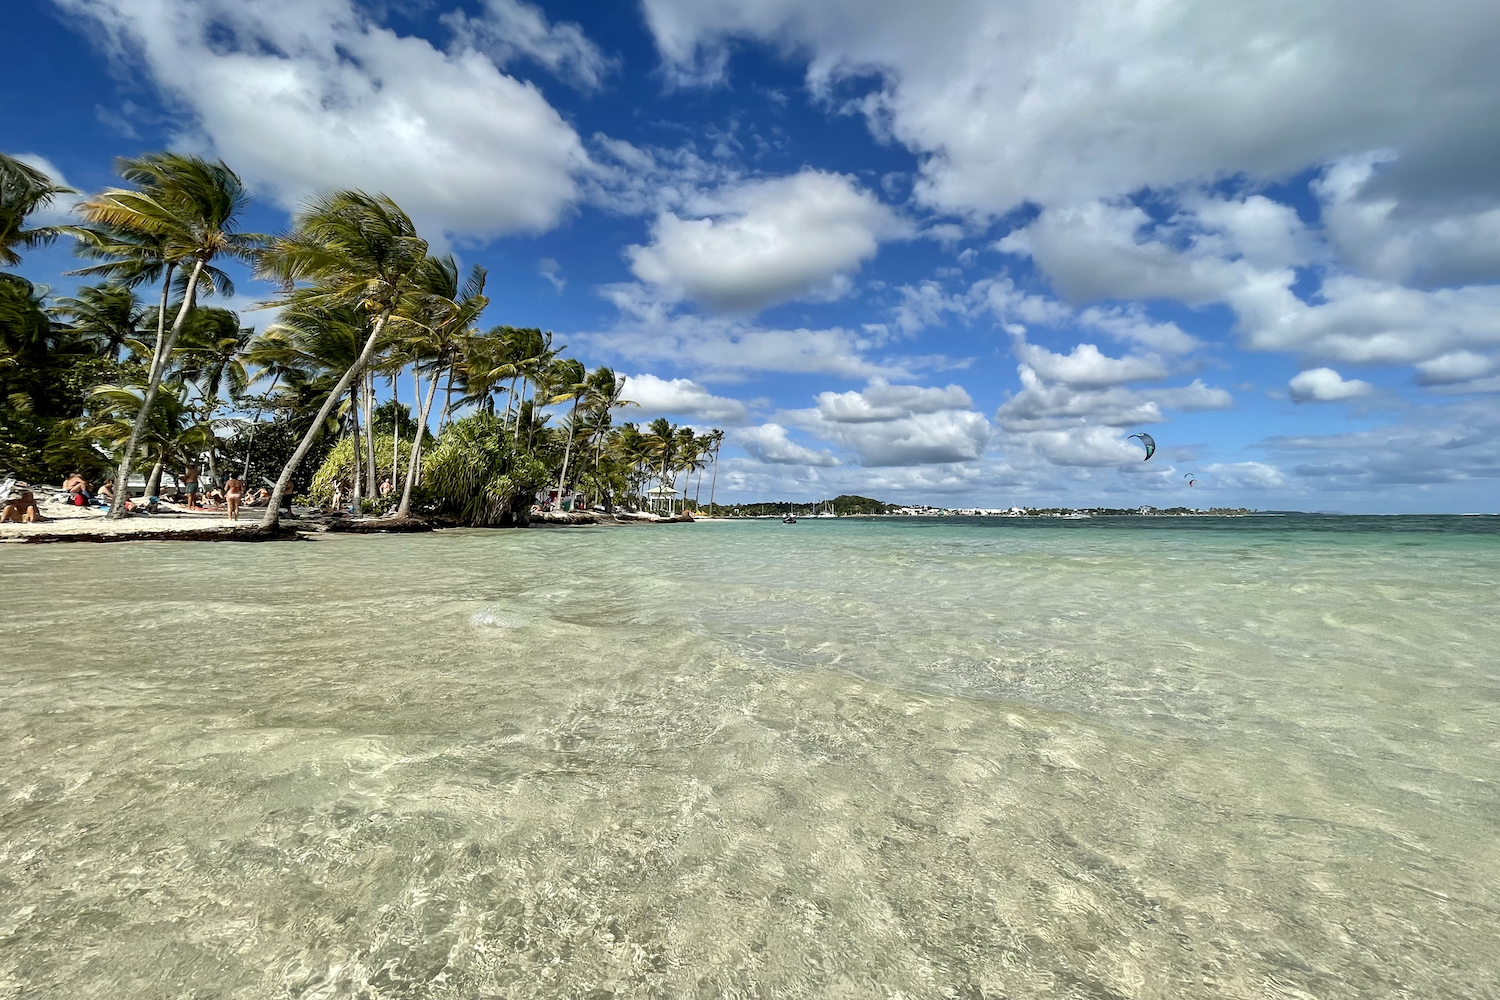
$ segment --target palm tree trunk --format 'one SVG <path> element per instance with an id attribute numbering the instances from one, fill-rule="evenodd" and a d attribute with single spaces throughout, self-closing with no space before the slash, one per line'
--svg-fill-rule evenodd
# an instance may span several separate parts
<path id="1" fill-rule="evenodd" d="M 701 505 L 701 481 L 704 465 L 699 465 L 697 469 L 697 481 L 694 500 L 695 500 L 695 512 Z"/>
<path id="2" fill-rule="evenodd" d="M 392 435 L 393 439 L 392 460 L 390 479 L 393 484 L 399 461 L 399 391 L 398 386 L 400 373 L 399 369 L 391 378 L 393 408 L 392 409 Z"/>
<path id="3" fill-rule="evenodd" d="M 261 528 L 274 529 L 279 523 L 280 502 L 298 466 L 320 433 L 330 413 L 371 359 L 378 341 L 389 317 L 390 311 L 382 312 L 374 324 L 360 355 L 345 373 L 329 395 L 295 451 L 281 472 L 268 503 L 267 512 L 261 522 Z"/>
<path id="4" fill-rule="evenodd" d="M 577 405 L 580 397 L 575 395 L 566 438 L 564 460 L 561 469 L 558 485 L 558 510 L 562 509 L 564 486 L 570 459 L 572 445 L 576 430 Z"/>
<path id="5" fill-rule="evenodd" d="M 411 497 L 420 465 L 423 435 L 434 399 L 439 378 L 439 371 L 433 371 L 425 401 L 421 403 L 421 413 L 415 438 L 412 445 L 406 479 L 397 513 L 398 517 L 409 517 Z"/>
<path id="6" fill-rule="evenodd" d="M 439 419 L 439 433 L 448 425 L 450 416 L 452 399 L 454 374 L 457 364 L 449 367 L 445 396 L 444 406 Z"/>
<path id="7" fill-rule="evenodd" d="M 528 380 L 523 376 L 521 379 L 521 395 L 517 400 L 516 420 L 513 435 L 513 443 L 519 443 L 519 435 L 521 415 L 524 404 Z"/>
<path id="8" fill-rule="evenodd" d="M 716 441 L 713 453 L 713 469 L 711 481 L 710 515 L 713 515 L 718 458 L 719 454 L 719 445 Z"/>
<path id="9" fill-rule="evenodd" d="M 378 485 L 375 450 L 374 405 L 374 392 L 373 371 L 367 367 L 363 380 L 365 407 L 364 417 L 365 421 L 366 449 L 367 468 L 366 473 L 366 494 L 373 502 L 378 496 Z"/>
<path id="10" fill-rule="evenodd" d="M 125 516 L 124 501 L 129 492 L 128 484 L 133 459 L 159 389 L 161 378 L 174 346 L 183 329 L 187 315 L 194 306 L 198 282 L 205 264 L 200 258 L 195 264 L 186 289 L 186 293 L 165 343 L 158 337 L 157 350 L 144 396 L 114 479 L 118 486 L 107 518 L 117 519 Z"/>
<path id="11" fill-rule="evenodd" d="M 158 313 L 158 326 L 156 339 L 153 348 L 151 365 L 148 372 L 153 372 L 157 370 L 162 347 L 165 337 L 165 320 L 169 298 L 170 287 L 172 276 L 175 270 L 175 265 L 168 264 L 166 268 L 163 282 L 161 298 Z"/>
<path id="12" fill-rule="evenodd" d="M 353 440 L 352 496 L 350 509 L 352 516 L 359 517 L 363 512 L 362 503 L 364 492 L 364 483 L 362 473 L 362 449 L 358 392 L 356 386 L 349 389 Z"/>
<path id="13" fill-rule="evenodd" d="M 162 457 L 155 462 L 146 480 L 144 497 L 160 496 L 160 486 L 166 460 Z"/>

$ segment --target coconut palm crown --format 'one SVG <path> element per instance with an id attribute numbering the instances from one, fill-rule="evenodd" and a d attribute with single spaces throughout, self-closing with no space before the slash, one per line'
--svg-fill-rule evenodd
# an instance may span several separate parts
<path id="1" fill-rule="evenodd" d="M 74 193 L 73 189 L 55 184 L 47 174 L 10 156 L 0 154 L 0 266 L 14 267 L 22 261 L 17 249 L 33 249 L 51 242 L 62 232 L 58 227 L 27 227 L 28 217 L 51 204 L 57 195 Z"/>

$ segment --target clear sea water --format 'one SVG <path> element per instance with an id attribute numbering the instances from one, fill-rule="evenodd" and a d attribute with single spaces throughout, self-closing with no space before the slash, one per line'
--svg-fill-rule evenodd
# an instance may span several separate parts
<path id="1" fill-rule="evenodd" d="M 0 545 L 0 998 L 994 997 L 1495 998 L 1500 988 L 1500 518 L 838 520 L 326 538 L 301 544 Z"/>

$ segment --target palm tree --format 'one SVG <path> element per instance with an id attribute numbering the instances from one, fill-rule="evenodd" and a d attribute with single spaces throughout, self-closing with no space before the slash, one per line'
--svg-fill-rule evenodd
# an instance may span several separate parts
<path id="1" fill-rule="evenodd" d="M 421 465 L 422 437 L 427 427 L 440 375 L 463 351 L 472 326 L 490 302 L 483 292 L 487 277 L 486 269 L 475 265 L 461 287 L 457 263 L 451 255 L 426 258 L 415 278 L 421 297 L 415 301 L 413 335 L 407 339 L 406 349 L 417 359 L 425 357 L 429 360 L 430 376 L 426 399 L 421 402 L 416 439 L 411 450 L 406 478 L 396 517 L 409 517 L 412 494 Z"/>
<path id="2" fill-rule="evenodd" d="M 279 503 L 294 473 L 313 443 L 329 413 L 374 356 L 387 326 L 399 311 L 418 296 L 417 280 L 427 260 L 428 244 L 416 232 L 413 222 L 390 198 L 351 190 L 318 196 L 296 215 L 292 231 L 276 239 L 258 258 L 258 274 L 280 281 L 289 291 L 299 280 L 312 283 L 305 291 L 309 305 L 356 307 L 367 317 L 369 332 L 360 353 L 328 396 L 313 423 L 279 476 L 261 525 L 273 529 L 279 522 Z"/>
<path id="3" fill-rule="evenodd" d="M 197 387 L 207 421 L 211 422 L 223 399 L 237 400 L 249 388 L 250 378 L 243 358 L 254 333 L 254 329 L 240 326 L 238 315 L 228 309 L 205 309 L 194 312 L 185 329 L 177 350 L 178 376 Z M 211 438 L 207 454 L 210 475 L 215 481 L 219 479 L 216 438 Z"/>
<path id="4" fill-rule="evenodd" d="M 505 327 L 494 327 L 489 331 L 466 338 L 463 347 L 463 356 L 457 365 L 464 394 L 459 401 L 459 405 L 475 405 L 480 411 L 493 414 L 495 410 L 494 393 L 506 391 L 500 384 L 506 380 L 514 378 L 516 374 L 511 344 L 504 333 Z"/>
<path id="5" fill-rule="evenodd" d="M 647 468 L 653 457 L 650 435 L 642 434 L 634 423 L 626 422 L 611 439 L 610 446 L 616 453 L 620 462 L 629 466 L 632 472 L 628 482 L 633 486 L 638 510 L 643 508 L 643 499 L 641 494 L 647 475 L 643 470 Z"/>
<path id="6" fill-rule="evenodd" d="M 723 430 L 715 428 L 708 435 L 711 443 L 712 453 L 713 469 L 711 480 L 710 514 L 712 515 L 715 507 L 715 491 L 719 454 L 723 439 L 725 435 Z"/>
<path id="7" fill-rule="evenodd" d="M 686 509 L 687 487 L 692 471 L 699 466 L 700 440 L 691 427 L 680 427 L 676 432 L 675 452 L 678 458 L 677 469 L 685 474 L 683 487 L 684 509 Z M 674 490 L 676 483 L 676 475 L 674 470 Z"/>
<path id="8" fill-rule="evenodd" d="M 265 239 L 262 235 L 234 232 L 235 219 L 247 206 L 250 197 L 239 177 L 222 162 L 170 153 L 160 153 L 120 163 L 120 175 L 140 185 L 136 190 L 112 188 L 81 202 L 76 211 L 85 221 L 98 228 L 96 237 L 85 237 L 85 244 L 97 250 L 123 235 L 125 247 L 144 247 L 158 251 L 162 268 L 188 269 L 181 304 L 164 341 L 159 339 L 132 436 L 124 445 L 115 481 L 119 484 L 109 517 L 122 517 L 133 458 L 174 346 L 200 291 L 232 294 L 232 282 L 211 263 L 220 258 L 249 259 Z M 122 256 L 121 263 L 140 272 L 152 269 L 142 263 L 143 254 Z"/>
<path id="9" fill-rule="evenodd" d="M 695 512 L 701 507 L 701 481 L 703 472 L 709 464 L 705 459 L 711 454 L 712 443 L 710 435 L 695 436 L 693 458 L 697 475 L 694 498 Z"/>
<path id="10" fill-rule="evenodd" d="M 183 386 L 169 383 L 162 387 L 151 406 L 143 433 L 137 431 L 137 415 L 144 410 L 144 392 L 140 387 L 102 386 L 95 389 L 93 395 L 99 404 L 96 414 L 83 430 L 86 435 L 115 448 L 121 447 L 133 437 L 152 466 L 149 483 L 159 484 L 163 469 L 168 462 L 181 463 L 189 460 L 210 445 L 213 434 L 208 426 L 193 419 Z M 150 485 L 147 493 L 154 493 L 158 486 Z M 123 492 L 117 482 L 116 494 Z"/>
<path id="11" fill-rule="evenodd" d="M 546 401 L 550 404 L 572 401 L 571 411 L 565 430 L 565 450 L 558 481 L 558 508 L 562 506 L 566 478 L 574 439 L 577 435 L 578 426 L 577 413 L 579 403 L 590 390 L 587 371 L 582 362 L 566 358 L 555 365 L 552 372 L 553 392 Z"/>
<path id="12" fill-rule="evenodd" d="M 676 428 L 665 418 L 658 417 L 648 427 L 648 446 L 653 457 L 659 460 L 660 469 L 659 482 L 662 488 L 666 487 L 668 469 L 674 467 L 677 455 L 677 441 Z M 675 490 L 670 510 L 675 508 Z"/>
<path id="13" fill-rule="evenodd" d="M 0 266 L 13 267 L 22 262 L 16 248 L 34 249 L 52 241 L 63 231 L 57 227 L 26 228 L 28 217 L 51 203 L 57 195 L 75 193 L 73 189 L 54 184 L 47 174 L 7 155 L 0 154 Z"/>
<path id="14" fill-rule="evenodd" d="M 48 311 L 53 316 L 67 321 L 76 335 L 97 344 L 101 353 L 113 360 L 118 360 L 122 349 L 133 342 L 138 344 L 141 336 L 140 328 L 146 314 L 133 290 L 125 285 L 105 284 L 81 287 L 75 296 L 58 299 Z"/>
<path id="15" fill-rule="evenodd" d="M 519 441 L 521 405 L 525 400 L 528 381 L 534 383 L 544 376 L 551 364 L 563 348 L 553 346 L 553 335 L 551 331 L 544 332 L 535 328 L 509 329 L 509 338 L 512 342 L 514 373 L 512 384 L 512 396 L 516 399 L 517 410 L 513 438 Z M 520 394 L 516 395 L 514 382 L 517 377 L 521 381 Z"/>

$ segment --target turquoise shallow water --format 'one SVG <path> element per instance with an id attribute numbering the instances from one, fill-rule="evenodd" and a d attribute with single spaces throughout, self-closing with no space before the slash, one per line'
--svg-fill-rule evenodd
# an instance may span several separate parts
<path id="1" fill-rule="evenodd" d="M 1252 518 L 1234 519 L 772 521 L 635 528 L 328 538 L 286 545 L 0 545 L 0 997 L 1392 997 L 1496 997 L 1500 957 L 1500 525 L 1495 518 Z"/>

